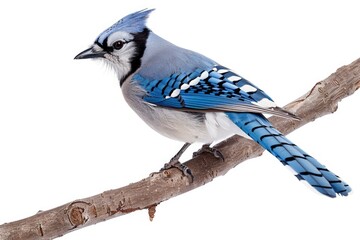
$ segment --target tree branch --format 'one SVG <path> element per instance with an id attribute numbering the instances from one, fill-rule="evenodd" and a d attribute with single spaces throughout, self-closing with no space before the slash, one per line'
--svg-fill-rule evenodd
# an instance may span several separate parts
<path id="1" fill-rule="evenodd" d="M 244 161 L 261 155 L 264 150 L 254 142 L 238 136 L 234 136 L 217 144 L 216 148 L 220 150 L 225 157 L 225 161 L 219 161 L 209 154 L 204 153 L 184 163 L 192 169 L 195 178 L 192 183 L 176 169 L 166 170 L 155 174 L 140 181 L 118 189 L 106 191 L 94 196 L 70 202 L 56 208 L 38 213 L 33 216 L 17 221 L 0 225 L 0 239 L 10 239 L 14 240 L 21 239 L 52 239 L 78 229 L 141 209 L 148 209 L 151 220 L 154 216 L 156 206 L 161 202 L 201 186 L 211 181 L 217 176 L 226 174 L 229 170 Z M 300 121 L 292 120 L 276 117 L 270 117 L 271 121 L 277 129 L 286 134 L 324 115 L 335 112 L 339 101 L 355 92 L 360 86 L 360 58 L 349 65 L 340 68 L 326 79 L 318 83 L 306 94 L 284 107 L 300 117 Z"/>

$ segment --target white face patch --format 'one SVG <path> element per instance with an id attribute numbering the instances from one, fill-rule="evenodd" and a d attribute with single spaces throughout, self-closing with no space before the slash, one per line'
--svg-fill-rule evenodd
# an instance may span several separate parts
<path id="1" fill-rule="evenodd" d="M 113 43 L 120 40 L 121 41 L 122 39 L 125 43 L 126 42 L 133 40 L 134 36 L 129 33 L 119 31 L 121 32 L 115 32 L 109 36 L 107 40 L 107 44 L 108 46 L 112 46 Z"/>
<path id="2" fill-rule="evenodd" d="M 92 47 L 92 51 L 95 52 L 99 52 L 104 50 L 99 46 L 100 45 L 95 44 L 93 44 Z"/>
<path id="3" fill-rule="evenodd" d="M 105 54 L 105 58 L 115 71 L 117 73 L 118 79 L 121 79 L 128 74 L 131 69 L 131 65 L 130 61 L 136 52 L 135 42 L 129 42 L 124 44 L 123 48 L 119 50 L 115 50 L 110 54 Z"/>

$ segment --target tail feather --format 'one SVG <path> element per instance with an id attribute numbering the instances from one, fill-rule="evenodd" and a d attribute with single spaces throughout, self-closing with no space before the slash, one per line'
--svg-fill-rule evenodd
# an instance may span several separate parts
<path id="1" fill-rule="evenodd" d="M 330 197 L 336 197 L 336 194 L 347 196 L 351 189 L 348 184 L 344 182 L 338 177 L 315 159 L 306 153 L 288 139 L 276 129 L 271 124 L 262 114 L 248 113 L 227 113 L 228 117 L 240 128 L 255 141 L 280 160 L 280 162 L 291 167 L 296 173 L 296 177 L 300 180 L 305 180 L 319 192 Z"/>

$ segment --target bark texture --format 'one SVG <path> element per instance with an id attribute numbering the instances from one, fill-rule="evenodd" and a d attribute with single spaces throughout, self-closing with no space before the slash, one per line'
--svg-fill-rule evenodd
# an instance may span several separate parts
<path id="1" fill-rule="evenodd" d="M 221 161 L 206 153 L 201 154 L 185 163 L 192 171 L 195 178 L 192 183 L 177 170 L 173 169 L 162 171 L 139 181 L 114 190 L 110 190 L 94 196 L 70 202 L 50 210 L 39 212 L 33 216 L 13 222 L 0 225 L 0 240 L 9 239 L 13 240 L 24 239 L 30 240 L 34 239 L 53 239 L 78 229 L 106 220 L 143 209 L 148 209 L 150 220 L 154 217 L 156 206 L 166 200 L 201 186 L 211 181 L 216 177 L 227 173 L 231 169 L 244 161 L 261 155 L 264 149 L 252 141 L 237 136 L 233 136 L 215 146 L 225 156 L 225 161 Z M 300 121 L 274 117 L 270 117 L 271 121 L 277 129 L 286 134 L 324 115 L 335 112 L 339 101 L 355 92 L 360 86 L 360 58 L 349 65 L 340 68 L 326 79 L 318 83 L 306 94 L 284 107 L 300 117 Z"/>

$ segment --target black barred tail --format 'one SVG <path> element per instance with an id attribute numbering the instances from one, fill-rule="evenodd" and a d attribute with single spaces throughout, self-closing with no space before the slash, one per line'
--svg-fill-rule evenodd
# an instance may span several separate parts
<path id="1" fill-rule="evenodd" d="M 336 194 L 347 196 L 351 189 L 348 184 L 343 181 L 336 175 L 327 169 L 327 168 L 290 141 L 282 134 L 272 126 L 270 122 L 261 114 L 247 113 L 227 113 L 230 119 L 240 128 L 254 140 L 276 157 L 285 165 L 289 166 L 297 173 L 296 176 L 299 180 L 305 180 L 319 192 L 330 197 L 336 197 Z"/>

